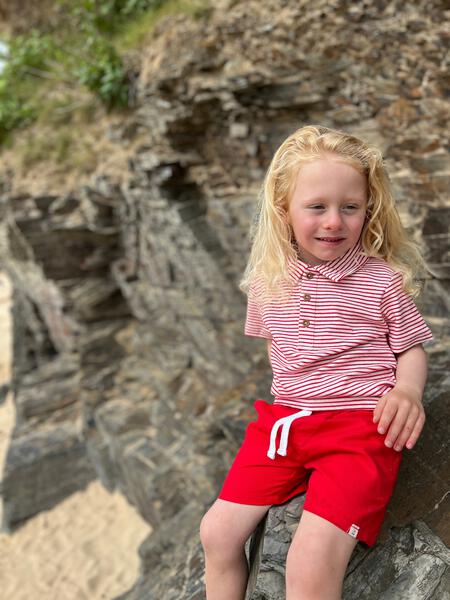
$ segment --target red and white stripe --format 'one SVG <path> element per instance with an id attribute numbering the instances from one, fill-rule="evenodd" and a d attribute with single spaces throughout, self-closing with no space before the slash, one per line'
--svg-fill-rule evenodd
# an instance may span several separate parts
<path id="1" fill-rule="evenodd" d="M 396 355 L 417 344 L 433 339 L 432 334 L 413 301 L 402 289 L 402 277 L 380 258 L 368 257 L 362 254 L 362 247 L 358 244 L 340 258 L 314 267 L 298 260 L 288 266 L 295 285 L 291 298 L 285 303 L 271 301 L 260 306 L 251 295 L 261 290 L 257 283 L 253 285 L 248 301 L 245 335 L 272 339 L 270 357 L 273 373 L 271 392 L 275 403 L 308 410 L 353 409 L 374 409 L 379 398 L 386 394 L 395 385 Z"/>

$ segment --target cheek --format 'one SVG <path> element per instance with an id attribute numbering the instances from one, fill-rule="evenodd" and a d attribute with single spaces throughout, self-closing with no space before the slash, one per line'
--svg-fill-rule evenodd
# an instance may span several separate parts
<path id="1" fill-rule="evenodd" d="M 302 226 L 305 232 L 311 234 L 317 231 L 317 230 L 320 226 L 320 220 L 317 218 L 312 217 L 314 216 L 307 216 L 309 217 L 305 217 L 303 223 L 302 221 Z"/>
<path id="2" fill-rule="evenodd" d="M 356 233 L 361 232 L 364 224 L 365 216 L 366 215 L 362 215 L 357 218 L 353 218 L 347 222 L 347 226 L 353 231 Z"/>
<path id="3" fill-rule="evenodd" d="M 314 232 L 315 232 L 317 228 L 315 224 L 311 222 L 312 221 L 307 219 L 303 219 L 300 221 L 294 222 L 293 228 L 297 238 L 301 238 L 304 239 L 312 236 Z"/>
<path id="4" fill-rule="evenodd" d="M 357 229 L 360 231 L 362 231 L 363 228 L 365 223 L 365 214 L 360 218 Z"/>

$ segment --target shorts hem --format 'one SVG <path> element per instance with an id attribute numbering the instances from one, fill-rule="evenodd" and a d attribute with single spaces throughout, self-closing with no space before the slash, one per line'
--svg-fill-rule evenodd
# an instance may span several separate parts
<path id="1" fill-rule="evenodd" d="M 297 490 L 293 493 L 284 498 L 276 497 L 270 498 L 263 502 L 255 500 L 254 498 L 240 498 L 236 499 L 236 496 L 230 497 L 225 493 L 220 492 L 218 499 L 226 500 L 227 501 L 241 504 L 257 506 L 263 506 L 268 505 L 273 506 L 278 505 L 282 505 L 288 502 L 294 498 L 298 496 L 306 493 L 307 487 L 302 490 Z"/>
<path id="2" fill-rule="evenodd" d="M 220 495 L 219 494 L 218 499 L 233 503 L 251 506 L 272 506 L 273 504 L 272 502 L 268 501 L 264 503 L 257 502 L 244 499 L 240 499 L 230 498 Z"/>
<path id="3" fill-rule="evenodd" d="M 375 536 L 367 536 L 363 534 L 359 534 L 354 537 L 349 532 L 347 526 L 344 522 L 339 520 L 325 511 L 318 509 L 308 507 L 305 502 L 303 509 L 316 515 L 328 521 L 340 529 L 349 536 L 354 538 L 357 542 L 361 542 L 369 547 L 373 547 L 377 543 L 378 534 Z M 347 518 L 346 523 L 350 522 Z"/>

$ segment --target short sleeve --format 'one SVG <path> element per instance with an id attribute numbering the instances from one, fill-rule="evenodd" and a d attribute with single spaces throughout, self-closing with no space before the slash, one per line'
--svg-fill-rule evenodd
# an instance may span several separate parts
<path id="1" fill-rule="evenodd" d="M 264 322 L 263 317 L 262 305 L 255 300 L 255 296 L 257 293 L 257 289 L 255 285 L 252 285 L 248 296 L 247 305 L 247 313 L 244 331 L 245 335 L 271 339 L 272 337 Z"/>
<path id="2" fill-rule="evenodd" d="M 395 272 L 384 292 L 381 304 L 381 311 L 384 319 L 388 327 L 388 343 L 394 353 L 398 354 L 417 344 L 432 340 L 433 336 L 431 331 L 423 319 L 411 297 L 403 290 L 401 273 Z"/>

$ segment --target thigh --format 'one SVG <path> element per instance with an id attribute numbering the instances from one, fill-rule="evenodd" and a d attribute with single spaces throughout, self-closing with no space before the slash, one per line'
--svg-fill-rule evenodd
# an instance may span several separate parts
<path id="1" fill-rule="evenodd" d="M 356 538 L 369 546 L 374 546 L 382 525 L 387 507 L 394 489 L 402 457 L 401 453 L 385 446 L 383 437 L 377 431 L 377 425 L 372 422 L 372 411 L 343 411 L 328 420 L 328 427 L 322 430 L 316 441 L 316 446 L 305 463 L 308 468 L 312 469 L 304 508 L 339 527 L 351 537 Z"/>
<path id="2" fill-rule="evenodd" d="M 225 500 L 246 505 L 266 505 L 283 504 L 293 497 L 305 491 L 308 487 L 307 483 L 309 474 L 303 466 L 305 458 L 301 451 L 292 445 L 289 449 L 287 456 L 276 455 L 275 459 L 269 458 L 267 454 L 269 449 L 272 426 L 281 417 L 296 411 L 287 407 L 274 406 L 259 400 L 254 403 L 258 416 L 257 420 L 250 423 L 247 427 L 244 441 L 235 458 L 219 494 L 219 498 Z"/>
<path id="3" fill-rule="evenodd" d="M 341 529 L 332 523 L 313 513 L 303 510 L 299 524 L 290 546 L 286 562 L 286 574 L 287 598 L 297 598 L 300 590 L 308 597 L 308 593 L 315 594 L 328 598 L 340 598 L 342 584 L 349 561 L 356 544 L 357 540 L 348 535 Z"/>
<path id="4" fill-rule="evenodd" d="M 332 564 L 345 568 L 355 547 L 357 540 L 329 521 L 305 509 L 304 509 L 290 546 L 294 560 L 296 555 L 308 556 L 308 562 L 314 562 L 313 554 L 318 561 L 322 560 L 331 561 Z"/>
<path id="5" fill-rule="evenodd" d="M 246 505 L 227 501 L 218 498 L 205 515 L 202 520 L 200 528 L 200 534 L 205 547 L 210 541 L 212 546 L 217 547 L 218 542 L 222 545 L 229 547 L 240 547 L 245 543 L 269 509 L 271 505 Z"/>

